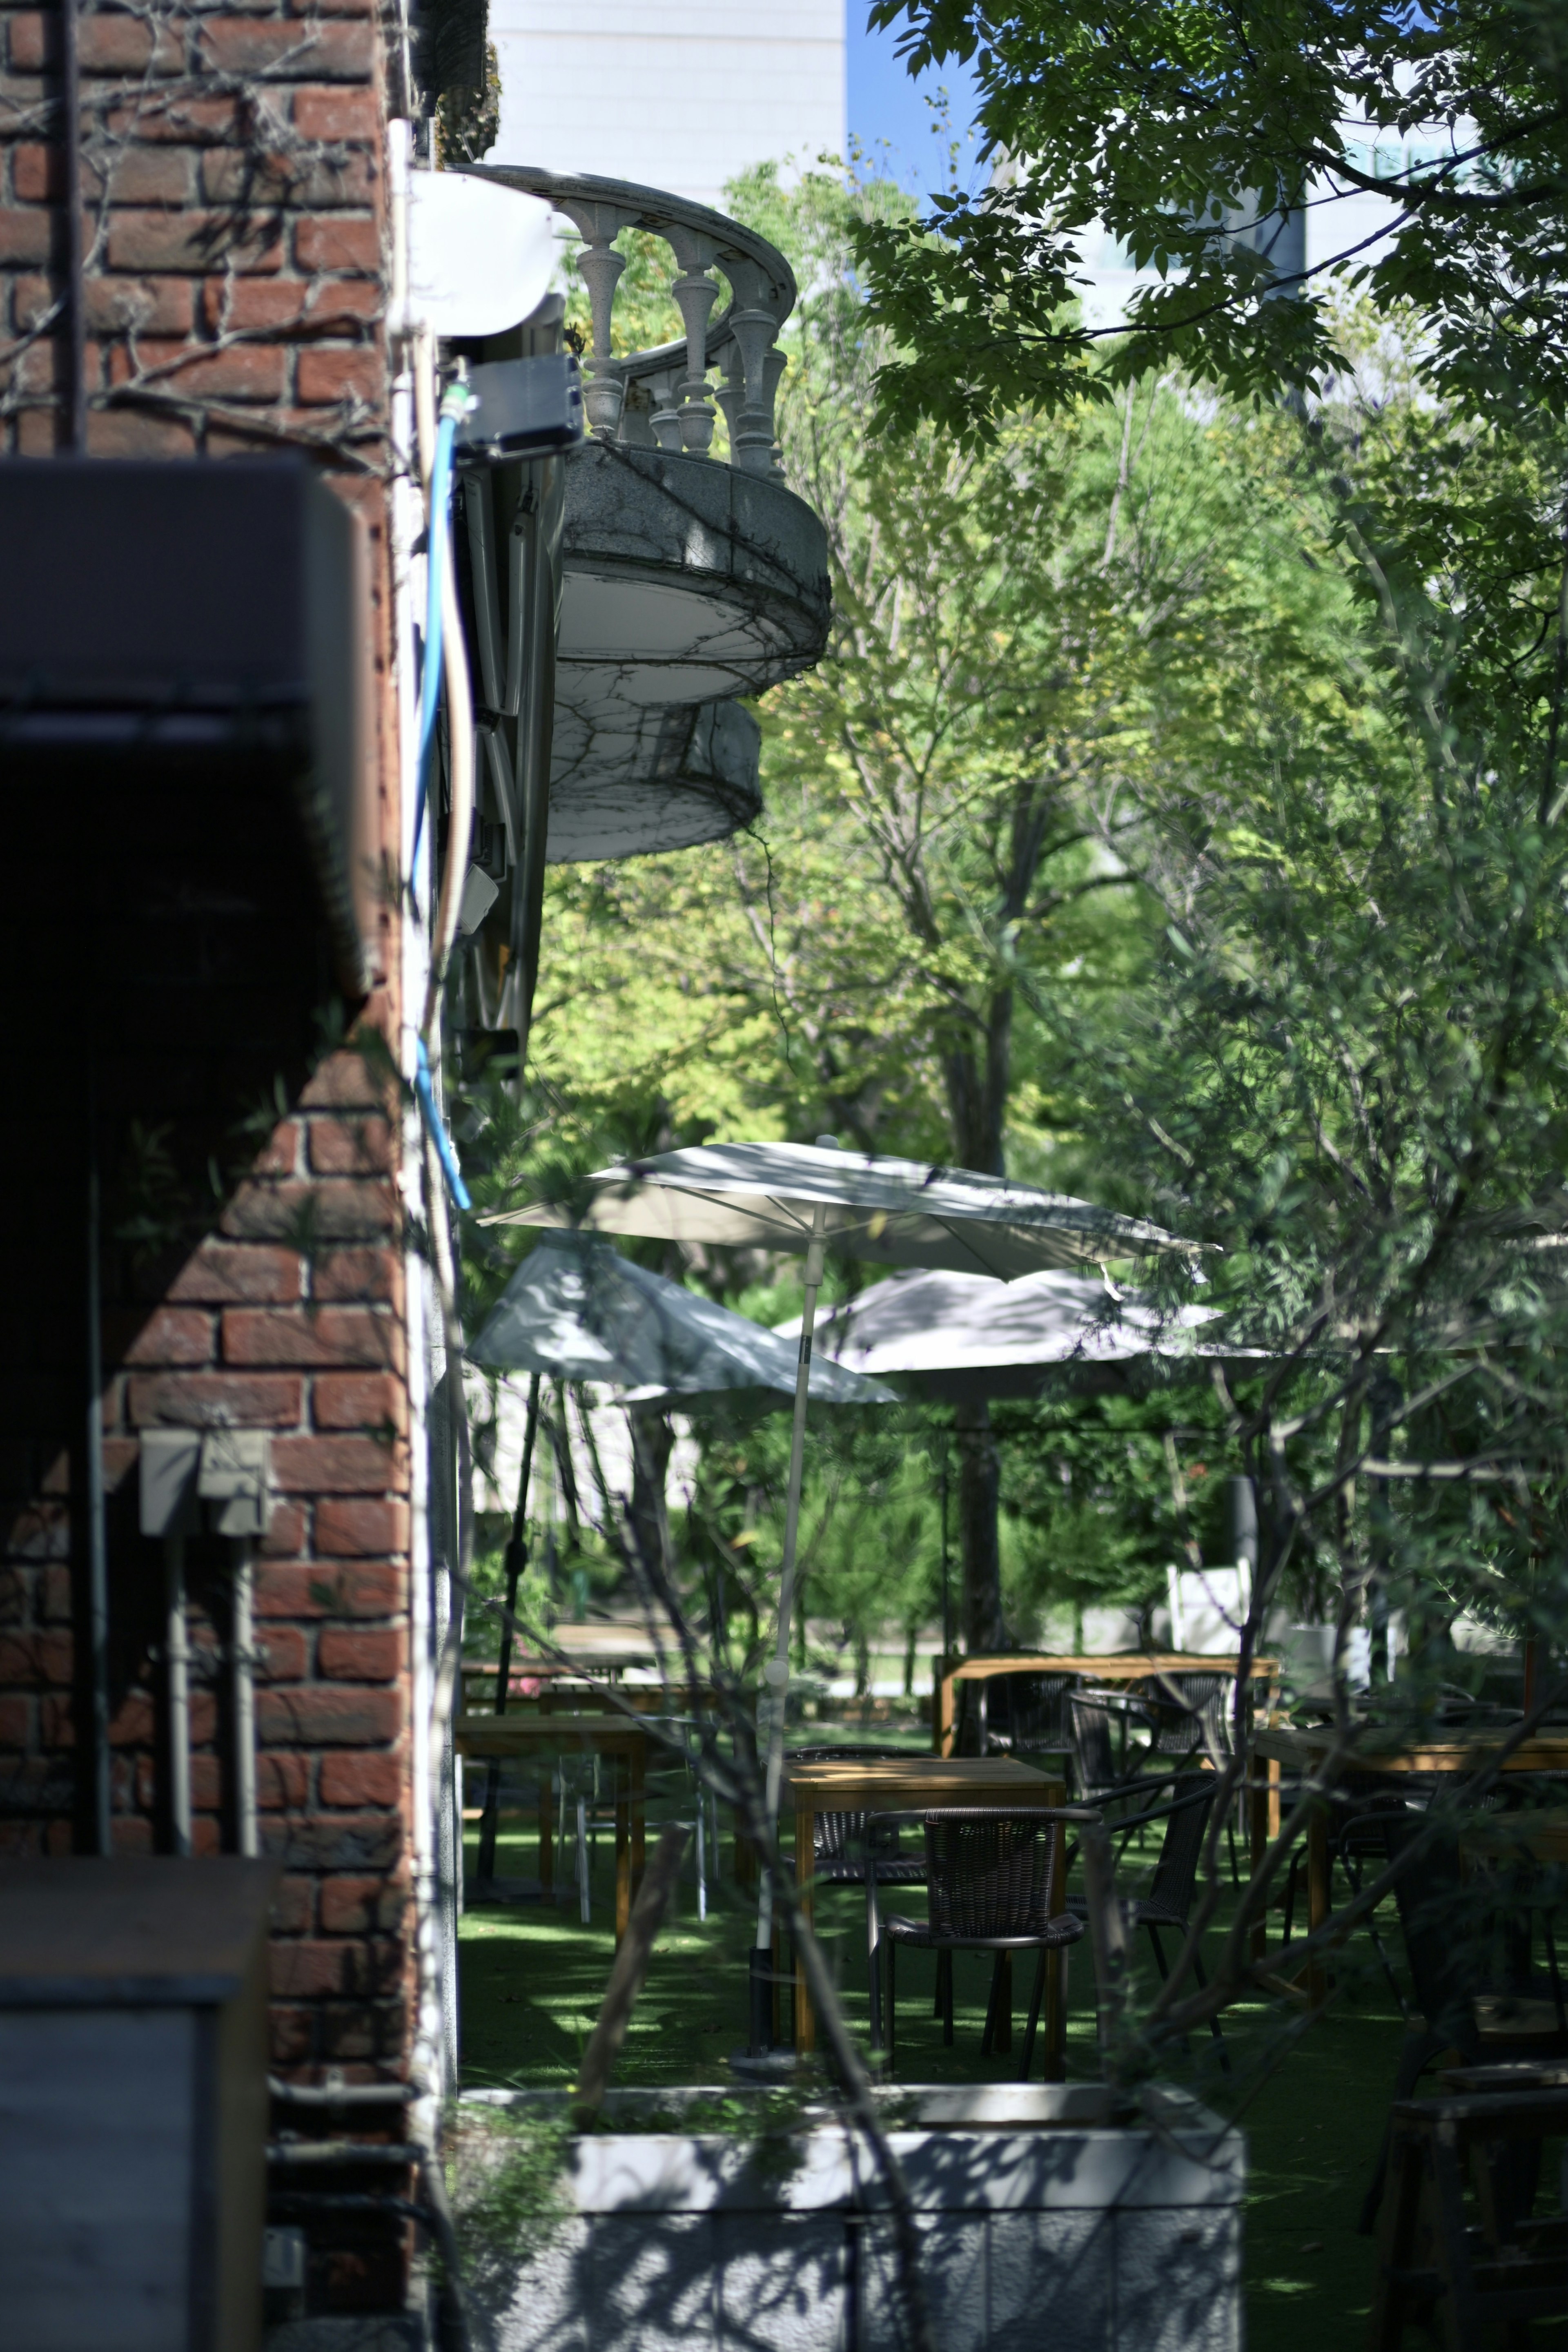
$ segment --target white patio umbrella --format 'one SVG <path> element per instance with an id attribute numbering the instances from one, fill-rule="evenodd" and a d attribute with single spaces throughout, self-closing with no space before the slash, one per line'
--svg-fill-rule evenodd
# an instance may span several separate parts
<path id="1" fill-rule="evenodd" d="M 1134 1291 L 1110 1292 L 1102 1279 L 1051 1269 L 1009 1283 L 961 1273 L 915 1270 L 894 1274 L 820 1318 L 815 1355 L 876 1379 L 896 1379 L 914 1394 L 933 1402 L 959 1405 L 1002 1398 L 1030 1399 L 1061 1385 L 1092 1389 L 1124 1386 L 1134 1366 L 1207 1364 L 1239 1352 L 1200 1336 L 1220 1319 L 1216 1309 L 1185 1306 L 1167 1313 Z M 780 1339 L 799 1337 L 800 1318 L 775 1326 Z"/>
<path id="2" fill-rule="evenodd" d="M 772 1691 L 766 1790 L 768 1819 L 776 1820 L 782 1773 L 784 1707 L 813 1328 L 825 1251 L 901 1266 L 940 1268 L 1013 1281 L 1039 1270 L 1173 1251 L 1194 1259 L 1203 1248 L 1155 1226 L 1071 1198 L 967 1171 L 842 1151 L 830 1136 L 814 1146 L 751 1142 L 693 1147 L 597 1171 L 586 1204 L 538 1202 L 519 1210 L 493 1212 L 485 1222 L 610 1231 L 689 1243 L 735 1244 L 805 1252 L 805 1306 L 800 1326 L 776 1652 L 766 1672 Z M 771 1886 L 763 1873 L 753 1983 L 760 1981 L 771 1936 Z"/>
<path id="3" fill-rule="evenodd" d="M 547 1232 L 518 1268 L 465 1355 L 477 1366 L 614 1386 L 632 1402 L 652 1397 L 686 1399 L 758 1391 L 794 1397 L 799 1349 L 767 1328 L 624 1258 L 607 1240 L 581 1234 Z M 821 1402 L 845 1404 L 890 1402 L 893 1391 L 825 1358 L 812 1367 L 810 1392 Z"/>

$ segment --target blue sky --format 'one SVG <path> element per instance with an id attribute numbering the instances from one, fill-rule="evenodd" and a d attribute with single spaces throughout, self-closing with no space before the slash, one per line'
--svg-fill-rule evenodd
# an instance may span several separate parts
<path id="1" fill-rule="evenodd" d="M 870 33 L 866 27 L 867 0 L 846 0 L 848 121 L 851 136 L 873 152 L 873 166 L 922 193 L 941 185 L 946 174 L 946 141 L 932 132 L 933 115 L 925 99 L 946 87 L 954 132 L 967 133 L 973 113 L 974 84 L 968 72 L 950 67 L 912 80 L 897 56 L 895 33 Z"/>

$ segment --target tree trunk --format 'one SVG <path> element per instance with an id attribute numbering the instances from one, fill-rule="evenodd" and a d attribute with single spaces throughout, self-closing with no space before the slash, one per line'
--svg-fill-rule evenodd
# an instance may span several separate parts
<path id="1" fill-rule="evenodd" d="M 998 1532 L 999 1465 L 988 1404 L 957 1407 L 954 1423 L 959 1454 L 958 1513 L 962 1580 L 962 1628 L 966 1650 L 970 1655 L 999 1650 L 1004 1644 Z"/>
<path id="2" fill-rule="evenodd" d="M 631 1406 L 628 1416 L 632 1439 L 633 1475 L 629 1512 L 634 1538 L 643 1562 L 668 1575 L 671 1560 L 664 1488 L 674 1440 L 667 1409 L 653 1403 Z"/>

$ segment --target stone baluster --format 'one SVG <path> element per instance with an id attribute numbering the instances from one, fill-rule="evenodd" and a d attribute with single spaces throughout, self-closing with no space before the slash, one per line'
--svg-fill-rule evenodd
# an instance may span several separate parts
<path id="1" fill-rule="evenodd" d="M 681 415 L 682 370 L 675 365 L 647 379 L 653 401 L 652 435 L 658 446 L 672 454 L 679 454 L 683 446 Z"/>
<path id="2" fill-rule="evenodd" d="M 706 455 L 711 447 L 716 410 L 708 395 L 706 338 L 708 319 L 720 289 L 709 273 L 718 251 L 712 240 L 682 229 L 673 228 L 664 234 L 681 270 L 671 288 L 686 330 L 687 373 L 679 387 L 683 398 L 679 411 L 680 446 L 686 455 Z M 658 434 L 661 418 L 656 414 L 653 427 Z"/>
<path id="3" fill-rule="evenodd" d="M 716 388 L 716 396 L 726 423 L 729 446 L 730 463 L 736 463 L 736 446 L 743 398 L 743 373 L 741 355 L 737 344 L 732 341 L 726 345 L 718 356 L 718 364 L 724 369 L 724 381 Z"/>
<path id="4" fill-rule="evenodd" d="M 624 257 L 613 250 L 613 240 L 627 218 L 612 205 L 591 204 L 572 205 L 570 215 L 586 242 L 578 265 L 589 290 L 592 325 L 591 364 L 584 385 L 584 404 L 591 430 L 601 439 L 614 440 L 621 419 L 625 390 L 623 371 L 612 353 L 612 311 L 615 289 L 625 266 Z"/>
<path id="5" fill-rule="evenodd" d="M 772 290 L 763 272 L 752 263 L 736 263 L 729 267 L 736 304 L 730 319 L 742 377 L 742 395 L 737 415 L 730 421 L 731 462 L 742 470 L 766 475 L 774 471 L 774 408 L 777 387 L 786 362 L 775 348 L 779 329 L 779 318 L 762 299 Z"/>
<path id="6" fill-rule="evenodd" d="M 783 477 L 782 453 L 774 434 L 774 421 L 778 389 L 788 366 L 787 355 L 775 348 L 768 353 L 764 365 L 763 405 L 768 441 L 768 466 L 763 469 L 779 479 Z"/>

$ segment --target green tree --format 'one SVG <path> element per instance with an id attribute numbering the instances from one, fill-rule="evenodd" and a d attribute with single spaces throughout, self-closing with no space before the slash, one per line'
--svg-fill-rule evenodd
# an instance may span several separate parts
<path id="1" fill-rule="evenodd" d="M 1363 0 L 1285 0 L 1285 5 L 1025 0 L 998 16 L 967 0 L 872 0 L 872 26 L 896 28 L 911 71 L 958 59 L 972 64 L 980 89 L 978 128 L 994 168 L 985 185 L 938 196 L 927 222 L 868 221 L 856 238 L 881 318 L 898 344 L 880 386 L 891 415 L 940 419 L 959 442 L 989 437 L 1024 405 L 1053 404 L 1174 361 L 1239 394 L 1310 384 L 1339 362 L 1332 278 L 1348 275 L 1385 313 L 1414 304 L 1425 321 L 1427 369 L 1448 400 L 1492 419 L 1511 419 L 1525 400 L 1561 412 L 1568 388 L 1568 322 L 1560 262 L 1568 179 L 1568 20 L 1559 0 L 1434 0 L 1419 9 L 1361 5 Z M 1086 242 L 1107 234 L 1160 278 L 1138 293 L 1106 379 L 1090 362 L 1109 331 L 1089 328 L 1074 308 Z M 1276 236 L 1282 217 L 1309 201 L 1333 234 L 1336 197 L 1367 191 L 1397 208 L 1392 232 L 1359 241 L 1350 228 L 1309 281 Z"/>

